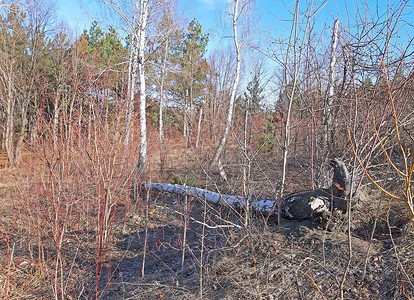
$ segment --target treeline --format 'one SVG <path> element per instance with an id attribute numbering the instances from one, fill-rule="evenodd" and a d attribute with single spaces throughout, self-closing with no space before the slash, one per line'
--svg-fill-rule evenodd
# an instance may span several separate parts
<path id="1" fill-rule="evenodd" d="M 148 125 L 138 124 L 140 108 L 133 104 L 143 102 L 139 95 L 145 95 L 144 105 L 151 126 L 157 127 L 161 143 L 166 124 L 198 146 L 201 138 L 216 141 L 222 134 L 232 87 L 236 73 L 235 52 L 232 47 L 221 50 L 211 50 L 207 58 L 207 48 L 210 37 L 195 18 L 188 23 L 179 20 L 175 5 L 160 1 L 143 1 L 130 17 L 131 23 L 124 22 L 124 27 L 102 26 L 96 21 L 78 37 L 73 38 L 70 30 L 58 22 L 53 6 L 43 2 L 3 5 L 0 23 L 0 47 L 1 147 L 7 154 L 10 164 L 20 164 L 23 146 L 50 140 L 56 150 L 61 139 L 76 141 L 80 137 L 90 140 L 94 134 L 94 122 L 114 131 L 126 146 L 134 137 L 134 128 Z M 233 124 L 233 138 L 242 140 L 249 136 L 249 148 L 267 153 L 280 153 L 285 148 L 286 132 L 288 128 L 290 155 L 305 154 L 318 165 L 318 156 L 323 159 L 336 152 L 350 151 L 345 128 L 353 128 L 354 139 L 361 145 L 373 138 L 371 120 L 373 114 L 386 122 L 392 114 L 389 104 L 390 92 L 395 99 L 398 113 L 410 130 L 412 102 L 409 97 L 412 87 L 412 40 L 402 45 L 396 32 L 405 28 L 403 17 L 406 7 L 401 2 L 390 17 L 372 14 L 370 22 L 356 15 L 355 26 L 340 25 L 338 47 L 331 53 L 331 27 L 324 32 L 316 32 L 313 25 L 316 15 L 304 14 L 292 17 L 293 24 L 297 24 L 293 37 L 282 39 L 267 35 L 261 42 L 242 19 L 238 20 L 243 59 L 242 82 L 238 89 Z M 133 29 L 142 26 L 140 13 L 147 11 L 149 16 L 143 15 L 146 32 Z M 240 12 L 240 17 L 251 20 L 254 10 Z M 336 59 L 331 76 L 328 69 L 334 55 Z M 138 41 L 143 33 L 145 45 L 140 48 Z M 334 94 L 328 98 L 327 90 L 330 85 Z M 141 130 L 140 140 L 146 139 Z M 146 90 L 141 86 L 145 78 Z"/>
<path id="2" fill-rule="evenodd" d="M 411 186 L 413 170 L 414 88 L 412 10 L 406 1 L 397 1 L 392 8 L 362 6 L 366 11 L 349 11 L 346 20 L 330 20 L 326 26 L 319 26 L 319 13 L 326 6 L 314 6 L 312 1 L 297 3 L 289 21 L 283 21 L 287 32 L 260 32 L 253 1 L 235 0 L 230 3 L 228 25 L 232 24 L 229 47 L 207 51 L 211 37 L 197 20 L 183 21 L 173 0 L 101 0 L 111 17 L 92 22 L 90 29 L 75 37 L 57 18 L 53 6 L 41 1 L 29 0 L 24 3 L 2 3 L 0 21 L 0 127 L 1 151 L 7 153 L 9 166 L 21 166 L 5 171 L 10 180 L 3 187 L 8 193 L 1 218 L 0 275 L 4 274 L 0 296 L 26 299 L 33 295 L 58 299 L 99 298 L 118 280 L 118 262 L 129 256 L 129 246 L 116 255 L 115 245 L 121 236 L 151 231 L 152 195 L 142 190 L 142 183 L 149 179 L 210 187 L 216 191 L 241 195 L 250 201 L 269 195 L 277 201 L 290 191 L 329 186 L 322 181 L 329 179 L 329 160 L 335 157 L 341 159 L 353 173 L 348 213 L 362 184 L 370 184 L 366 174 L 371 176 L 373 188 L 380 188 L 405 207 L 395 211 L 386 199 L 370 198 L 372 189 L 368 189 L 370 207 L 365 210 L 367 217 L 383 205 L 386 219 L 403 212 L 414 218 L 413 192 Z M 185 232 L 191 206 L 186 197 L 180 218 Z M 252 224 L 247 205 L 239 220 L 247 227 Z M 376 223 L 382 215 L 376 212 L 368 222 Z M 141 276 L 145 275 L 145 241 Z M 151 163 L 146 172 L 147 145 Z M 21 163 L 23 155 L 29 153 L 26 163 Z"/>
<path id="3" fill-rule="evenodd" d="M 120 135 L 125 133 L 125 120 L 128 95 L 130 57 L 133 53 L 130 42 L 131 36 L 120 36 L 115 28 L 111 27 L 107 30 L 101 28 L 98 22 L 93 22 L 90 29 L 84 31 L 78 38 L 72 38 L 70 29 L 57 23 L 53 6 L 41 6 L 37 5 L 25 5 L 11 4 L 3 8 L 0 18 L 0 81 L 1 113 L 2 125 L 0 131 L 2 143 L 1 148 L 6 151 L 10 164 L 20 164 L 24 143 L 30 144 L 40 138 L 53 141 L 56 148 L 60 138 L 67 138 L 76 132 L 91 138 L 91 126 L 96 117 L 112 124 L 113 119 L 120 116 L 122 121 L 118 120 L 118 128 Z M 164 121 L 173 124 L 172 118 L 181 123 L 194 118 L 195 107 L 199 107 L 205 98 L 209 75 L 212 71 L 205 57 L 209 35 L 203 32 L 201 24 L 196 20 L 192 20 L 187 27 L 168 28 L 168 35 L 160 39 L 169 21 L 164 18 L 157 24 L 159 33 L 152 39 L 148 39 L 146 44 L 145 63 L 148 89 L 147 98 L 150 102 L 156 104 L 163 94 L 165 103 L 170 107 L 180 107 L 188 112 L 182 116 L 170 114 Z M 157 127 L 160 112 L 152 104 L 150 117 Z M 186 135 L 192 130 L 192 125 L 182 126 Z M 134 89 L 135 98 L 139 96 L 139 89 Z M 133 117 L 137 116 L 135 111 Z"/>

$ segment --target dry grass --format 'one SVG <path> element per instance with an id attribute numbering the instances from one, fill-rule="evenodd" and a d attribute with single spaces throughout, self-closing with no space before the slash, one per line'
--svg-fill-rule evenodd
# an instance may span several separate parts
<path id="1" fill-rule="evenodd" d="M 92 154 L 79 151 L 70 154 L 66 153 L 28 156 L 20 168 L 0 169 L 0 231 L 1 235 L 0 252 L 1 267 L 0 278 L 0 297 L 7 299 L 126 299 L 322 299 L 336 299 L 339 295 L 339 282 L 347 264 L 348 244 L 343 224 L 330 233 L 310 222 L 285 222 L 282 231 L 271 221 L 266 225 L 263 216 L 252 216 L 250 228 L 236 227 L 244 222 L 243 212 L 207 204 L 199 199 L 186 199 L 182 196 L 156 192 L 147 192 L 138 185 L 137 197 L 133 198 L 130 189 L 133 176 L 133 163 L 124 167 L 121 163 L 109 164 L 116 155 L 108 151 Z M 412 234 L 407 231 L 404 207 L 392 202 L 367 187 L 359 196 L 359 201 L 353 212 L 352 243 L 354 255 L 347 275 L 344 293 L 347 299 L 404 299 L 414 295 L 413 282 L 414 270 L 412 266 L 414 242 Z M 167 154 L 167 169 L 177 177 L 194 172 L 200 186 L 227 192 L 241 193 L 241 179 L 237 155 L 226 160 L 229 182 L 221 181 L 217 172 L 204 173 L 200 167 L 205 162 L 196 158 L 194 148 L 178 147 L 182 140 L 169 140 L 171 149 L 178 149 Z M 255 162 L 251 179 L 252 191 L 258 196 L 273 197 L 274 184 L 279 175 L 278 162 L 263 158 Z M 309 168 L 295 160 L 290 166 L 288 191 L 311 188 L 302 182 L 309 183 Z M 159 173 L 158 152 L 154 146 L 150 162 L 150 176 L 155 182 Z M 112 195 L 110 206 L 106 206 L 109 186 Z M 111 167 L 112 172 L 101 173 L 99 167 Z"/>

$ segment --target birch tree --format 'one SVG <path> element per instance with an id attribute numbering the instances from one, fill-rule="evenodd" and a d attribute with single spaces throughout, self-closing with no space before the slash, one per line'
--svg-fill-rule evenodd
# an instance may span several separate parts
<path id="1" fill-rule="evenodd" d="M 169 46 L 169 39 L 167 38 L 165 42 L 164 49 L 164 54 L 162 59 L 161 68 L 161 80 L 160 84 L 159 101 L 159 141 L 162 146 L 163 143 L 163 135 L 164 137 L 163 122 L 164 98 L 164 86 L 166 74 L 166 70 L 167 58 Z"/>
<path id="2" fill-rule="evenodd" d="M 239 42 L 238 33 L 239 30 L 238 25 L 238 21 L 242 13 L 243 7 L 240 10 L 239 6 L 241 1 L 239 0 L 234 0 L 233 3 L 234 7 L 233 12 L 233 37 L 236 53 L 236 73 L 231 93 L 226 123 L 225 129 L 221 140 L 217 148 L 211 165 L 217 165 L 219 161 L 222 152 L 226 143 L 227 139 L 233 119 L 233 115 L 234 105 L 236 97 L 240 76 L 242 52 L 241 46 Z"/>
<path id="3" fill-rule="evenodd" d="M 333 115 L 332 111 L 334 103 L 334 86 L 335 78 L 336 56 L 336 52 L 338 41 L 338 33 L 339 21 L 337 18 L 334 22 L 334 26 L 332 36 L 331 55 L 328 73 L 328 83 L 326 99 L 325 107 L 324 134 L 324 146 L 329 149 L 334 139 L 332 137 L 333 131 L 332 133 L 333 127 L 332 129 L 333 123 Z M 331 136 L 329 135 L 331 131 Z"/>
<path id="4" fill-rule="evenodd" d="M 286 180 L 287 166 L 287 161 L 289 152 L 291 124 L 291 117 L 292 105 L 299 86 L 300 69 L 302 62 L 302 56 L 305 43 L 311 33 L 310 26 L 311 16 L 315 16 L 314 10 L 315 8 L 311 4 L 304 16 L 305 20 L 305 26 L 303 29 L 299 27 L 300 20 L 299 19 L 299 0 L 297 0 L 296 3 L 290 35 L 284 63 L 284 74 L 283 83 L 287 88 L 290 84 L 292 89 L 288 89 L 288 105 L 286 114 L 284 138 L 283 151 L 282 174 L 279 193 L 277 199 L 279 199 L 278 206 L 278 225 L 281 225 L 281 199 L 283 199 Z M 293 69 L 289 71 L 288 67 L 292 62 Z M 302 34 L 302 41 L 299 40 Z M 292 57 L 291 56 L 291 51 L 293 52 Z"/>
<path id="5" fill-rule="evenodd" d="M 229 48 L 222 50 L 217 50 L 213 51 L 208 60 L 209 68 L 207 75 L 207 81 L 206 86 L 207 88 L 205 110 L 205 115 L 208 120 L 209 118 L 210 127 L 209 125 L 210 138 L 215 142 L 218 138 L 217 127 L 218 120 L 220 120 L 224 113 L 223 105 L 230 97 L 232 88 L 232 84 L 234 81 L 236 71 L 236 67 L 233 63 L 235 60 L 235 53 Z"/>
<path id="6" fill-rule="evenodd" d="M 139 169 L 145 168 L 147 160 L 147 143 L 146 120 L 146 92 L 145 71 L 144 66 L 145 58 L 144 54 L 145 48 L 146 34 L 146 30 L 148 22 L 148 18 L 149 0 L 140 0 L 139 7 L 140 5 L 140 11 L 138 25 L 138 38 L 137 43 L 138 61 L 134 62 L 138 65 L 139 94 L 139 101 L 140 105 L 139 109 L 140 113 L 140 152 L 138 164 Z"/>
<path id="7" fill-rule="evenodd" d="M 162 17 L 157 29 L 157 36 L 154 42 L 155 48 L 160 50 L 153 55 L 154 65 L 154 69 L 159 72 L 153 77 L 157 83 L 158 87 L 157 93 L 159 98 L 159 109 L 158 114 L 160 155 L 161 169 L 161 173 L 163 173 L 166 155 L 166 148 L 164 144 L 164 114 L 166 95 L 167 94 L 169 85 L 168 78 L 173 65 L 171 59 L 171 46 L 173 43 L 174 36 L 177 32 L 177 23 L 179 18 L 173 14 L 176 6 L 176 1 L 171 1 L 163 6 Z"/>
<path id="8" fill-rule="evenodd" d="M 139 105 L 140 123 L 140 145 L 138 165 L 139 170 L 145 168 L 147 157 L 147 141 L 146 108 L 146 89 L 145 66 L 145 48 L 147 36 L 147 31 L 150 15 L 150 5 L 152 14 L 159 3 L 158 1 L 144 0 L 133 0 L 130 2 L 126 2 L 115 0 L 100 0 L 109 7 L 115 17 L 120 19 L 122 24 L 127 26 L 123 29 L 129 37 L 130 48 L 130 52 L 128 64 L 128 78 L 126 114 L 125 124 L 126 128 L 124 146 L 128 146 L 133 135 L 132 126 L 132 117 L 134 109 L 134 99 L 137 82 L 138 84 Z"/>

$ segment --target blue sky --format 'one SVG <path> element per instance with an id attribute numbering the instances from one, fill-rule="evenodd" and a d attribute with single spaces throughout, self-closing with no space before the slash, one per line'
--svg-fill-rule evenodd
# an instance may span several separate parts
<path id="1" fill-rule="evenodd" d="M 324 32 L 319 44 L 315 43 L 315 47 L 329 45 L 334 19 L 339 18 L 342 26 L 352 31 L 355 31 L 353 18 L 358 11 L 363 18 L 365 13 L 369 18 L 372 13 L 381 15 L 396 8 L 395 3 L 401 3 L 401 0 L 389 0 L 391 9 L 387 10 L 387 2 L 380 0 L 313 0 L 299 2 L 301 12 L 307 11 L 305 6 L 315 2 L 320 4 L 313 32 Z M 177 0 L 179 4 L 178 9 L 187 22 L 196 17 L 201 23 L 205 32 L 209 32 L 211 37 L 208 46 L 208 52 L 218 48 L 226 48 L 228 44 L 233 44 L 231 22 L 228 12 L 232 0 Z M 295 8 L 295 0 L 255 0 L 254 25 L 262 40 L 263 47 L 269 46 L 268 42 L 272 39 L 282 36 L 286 39 L 290 32 L 292 21 L 292 13 Z M 57 0 L 58 13 L 61 18 L 65 19 L 78 35 L 85 29 L 89 29 L 91 25 L 91 18 L 86 15 L 88 13 L 94 16 L 99 15 L 98 0 Z M 414 13 L 412 4 L 407 1 L 407 6 L 404 12 L 405 25 L 398 38 L 402 42 L 413 37 Z M 266 61 L 267 67 L 277 72 L 274 61 Z M 242 78 L 244 85 L 251 75 L 246 73 L 246 78 Z M 184 28 L 188 23 L 183 23 Z"/>
<path id="2" fill-rule="evenodd" d="M 227 43 L 226 38 L 222 37 L 227 35 L 231 29 L 231 24 L 228 18 L 227 9 L 232 0 L 177 0 L 179 4 L 179 9 L 185 18 L 189 21 L 195 17 L 201 22 L 205 31 L 209 32 L 213 36 L 209 47 L 215 47 Z M 279 0 L 256 0 L 256 7 L 255 20 L 259 31 L 273 34 L 275 36 L 286 34 L 290 30 L 292 15 L 288 12 L 294 10 L 295 0 L 289 0 L 281 1 Z M 85 14 L 97 15 L 98 11 L 96 3 L 100 1 L 74 0 L 56 0 L 57 2 L 59 16 L 66 20 L 76 33 L 80 33 L 85 29 L 89 29 L 91 22 L 90 18 Z M 363 0 L 359 0 L 359 6 L 355 5 L 357 0 L 348 1 L 344 0 L 331 0 L 324 3 L 318 14 L 317 29 L 321 29 L 326 26 L 332 27 L 334 18 L 340 18 L 343 25 L 347 25 L 347 11 L 352 16 L 358 9 L 364 13 Z M 386 2 L 379 0 L 369 0 L 365 2 L 373 12 L 378 4 L 382 11 L 386 11 Z M 410 20 L 414 23 L 412 6 L 408 6 L 405 11 L 411 14 Z M 301 9 L 304 10 L 307 3 L 312 1 L 301 1 Z M 393 2 L 398 0 L 391 0 L 390 4 L 391 10 L 393 7 Z M 323 1 L 314 1 L 316 3 Z"/>
<path id="3" fill-rule="evenodd" d="M 178 2 L 180 10 L 184 12 L 184 16 L 189 20 L 195 17 L 201 22 L 206 31 L 213 33 L 218 35 L 227 14 L 226 9 L 232 0 L 182 0 Z M 86 14 L 90 13 L 92 15 L 97 14 L 96 7 L 92 1 L 80 0 L 57 0 L 58 12 L 59 16 L 68 22 L 68 23 L 75 31 L 80 32 L 90 27 L 90 19 Z M 278 27 L 279 20 L 287 19 L 291 17 L 286 8 L 281 1 L 271 0 L 256 0 L 257 13 L 261 16 L 260 25 L 264 31 L 275 30 L 282 30 L 284 26 L 280 23 Z M 289 9 L 294 9 L 294 2 L 291 1 L 286 4 Z M 325 11 L 323 16 L 328 16 Z"/>

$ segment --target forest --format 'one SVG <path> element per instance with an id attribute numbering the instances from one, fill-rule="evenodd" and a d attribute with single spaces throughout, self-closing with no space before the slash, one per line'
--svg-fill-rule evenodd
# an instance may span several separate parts
<path id="1" fill-rule="evenodd" d="M 414 192 L 412 187 L 414 166 L 414 10 L 410 1 L 338 1 L 347 12 L 330 12 L 328 23 L 321 24 L 321 16 L 331 1 L 292 1 L 282 4 L 290 17 L 273 19 L 283 25 L 284 32 L 269 32 L 260 28 L 259 0 L 228 0 L 221 16 L 222 37 L 207 30 L 197 18 L 185 16 L 177 0 L 95 0 L 101 11 L 91 19 L 89 28 L 78 33 L 58 16 L 56 3 L 48 0 L 2 1 L 0 5 L 0 299 L 414 299 Z M 347 206 L 339 216 L 332 205 L 327 217 L 286 218 L 281 208 L 298 194 L 322 190 L 339 191 Z M 346 192 L 331 170 L 331 160 L 346 168 Z M 265 199 L 272 199 L 267 211 L 257 209 Z M 210 44 L 218 39 L 227 40 L 215 49 Z M 204 196 L 211 192 L 218 200 L 213 203 Z"/>

